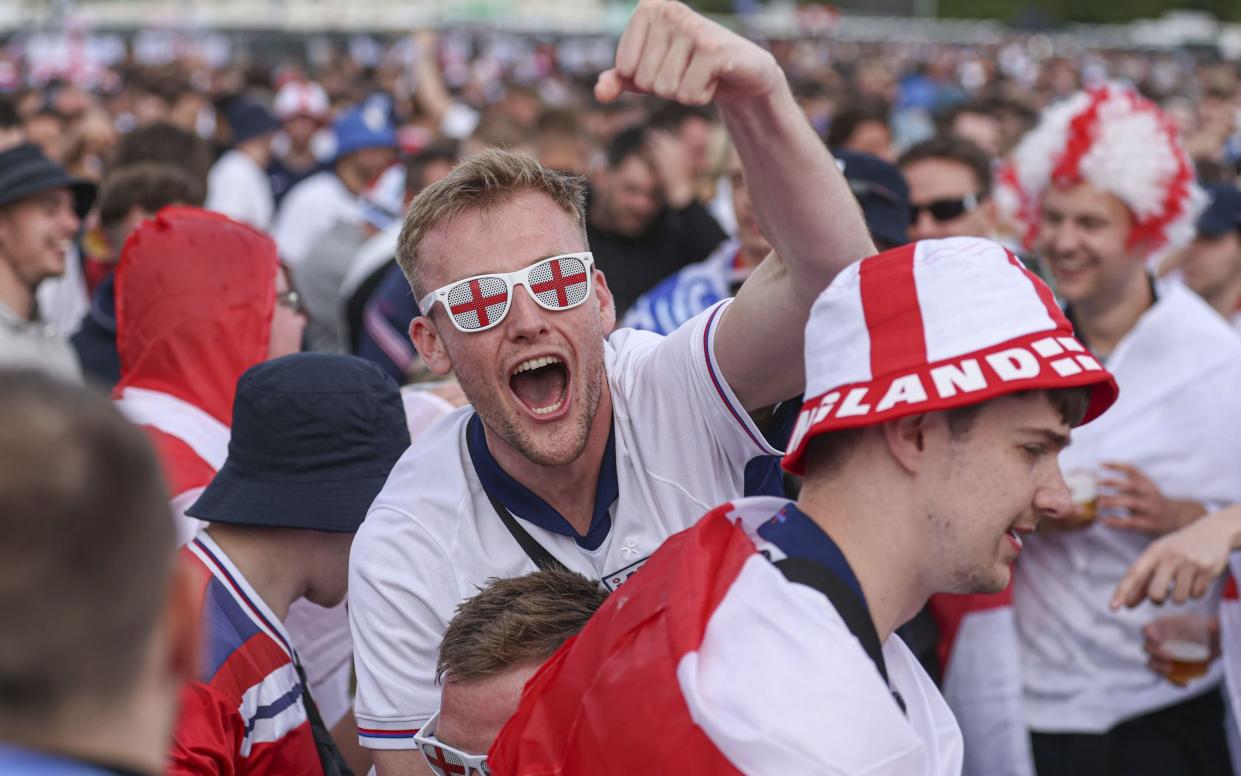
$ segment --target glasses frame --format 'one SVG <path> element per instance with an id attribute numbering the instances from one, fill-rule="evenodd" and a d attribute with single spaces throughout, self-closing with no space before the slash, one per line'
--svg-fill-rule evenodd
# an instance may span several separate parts
<path id="1" fill-rule="evenodd" d="M 276 304 L 290 310 L 295 313 L 300 314 L 305 312 L 304 303 L 300 294 L 296 289 L 290 289 L 285 291 L 276 293 L 275 300 Z"/>
<path id="2" fill-rule="evenodd" d="M 524 268 L 508 273 L 487 273 L 456 280 L 429 293 L 419 300 L 419 311 L 427 317 L 435 303 L 441 303 L 456 330 L 469 334 L 479 333 L 495 327 L 505 319 L 510 311 L 516 286 L 521 285 L 532 300 L 542 308 L 552 312 L 559 312 L 576 308 L 590 298 L 590 289 L 593 283 L 594 269 L 593 253 L 586 251 L 548 256 Z M 460 325 L 448 305 L 449 292 L 461 285 L 474 281 L 480 281 L 485 278 L 499 278 L 506 286 L 506 299 L 503 311 L 486 325 L 475 328 L 465 328 Z M 547 305 L 540 300 L 537 294 L 530 289 L 529 278 L 533 270 L 550 262 L 565 259 L 578 259 L 585 265 L 587 292 L 578 302 L 562 307 Z"/>
<path id="3" fill-rule="evenodd" d="M 487 765 L 487 754 L 480 755 L 468 753 L 439 741 L 435 736 L 439 715 L 438 710 L 413 737 L 414 742 L 432 770 L 438 776 L 463 776 L 452 771 L 445 771 L 431 761 L 424 747 L 432 747 L 451 754 L 462 760 L 465 769 L 464 776 L 490 776 L 490 771 Z"/>

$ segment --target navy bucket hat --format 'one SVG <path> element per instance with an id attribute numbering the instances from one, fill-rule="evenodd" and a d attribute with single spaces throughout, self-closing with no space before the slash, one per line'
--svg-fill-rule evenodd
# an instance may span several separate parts
<path id="1" fill-rule="evenodd" d="M 209 522 L 351 533 L 357 530 L 397 460 L 411 443 L 398 385 L 375 364 L 356 357 L 323 353 L 295 353 L 249 368 L 238 381 L 227 460 L 187 514 Z"/>
<path id="2" fill-rule="evenodd" d="M 26 143 L 0 152 L 0 205 L 4 205 L 34 196 L 51 190 L 66 189 L 70 191 L 74 201 L 74 210 L 79 218 L 85 218 L 95 200 L 96 186 L 92 182 L 69 175 L 63 167 L 47 158 L 36 144 Z"/>

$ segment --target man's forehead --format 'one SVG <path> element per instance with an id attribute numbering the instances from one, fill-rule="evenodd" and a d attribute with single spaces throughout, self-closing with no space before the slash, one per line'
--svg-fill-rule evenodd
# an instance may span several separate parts
<path id="1" fill-rule="evenodd" d="M 520 203 L 482 210 L 476 209 L 467 210 L 447 222 L 435 225 L 423 238 L 420 250 L 425 275 L 434 287 L 473 275 L 516 271 L 548 257 L 587 250 L 585 236 L 573 217 L 548 198 L 544 197 L 547 206 Z"/>

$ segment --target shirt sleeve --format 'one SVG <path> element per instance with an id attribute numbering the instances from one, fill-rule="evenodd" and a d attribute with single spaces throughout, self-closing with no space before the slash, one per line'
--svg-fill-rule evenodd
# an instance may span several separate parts
<path id="1" fill-rule="evenodd" d="M 232 774 L 236 772 L 236 761 L 244 734 L 243 723 L 235 704 L 229 704 L 226 697 L 202 682 L 186 683 L 181 694 L 179 712 L 172 743 L 168 773 L 174 776 Z"/>
<path id="2" fill-rule="evenodd" d="M 357 681 L 355 713 L 361 746 L 376 749 L 414 749 L 413 736 L 439 707 L 439 690 L 434 678 L 440 640 L 460 596 L 448 554 L 411 516 L 382 506 L 370 512 L 357 535 L 350 552 L 349 607 Z"/>
<path id="3" fill-rule="evenodd" d="M 740 487 L 721 493 L 719 485 L 726 482 L 730 488 L 740 482 L 746 465 L 754 457 L 782 454 L 768 443 L 721 374 L 714 352 L 715 334 L 731 300 L 723 300 L 694 317 L 666 337 L 625 329 L 614 334 L 611 341 L 617 353 L 613 371 L 622 396 L 616 410 L 621 419 L 636 428 L 635 439 L 648 439 L 660 447 L 643 456 L 645 460 L 662 462 L 665 472 L 698 492 L 694 495 L 705 500 L 708 508 L 723 500 L 740 496 Z"/>

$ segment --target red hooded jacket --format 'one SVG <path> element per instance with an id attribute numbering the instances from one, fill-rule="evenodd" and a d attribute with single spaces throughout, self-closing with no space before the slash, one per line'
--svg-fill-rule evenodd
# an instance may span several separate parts
<path id="1" fill-rule="evenodd" d="M 150 433 L 160 455 L 174 503 L 206 486 L 225 458 L 236 382 L 247 369 L 267 359 L 278 263 L 274 241 L 256 230 L 218 214 L 195 208 L 169 207 L 138 227 L 125 243 L 117 271 L 116 290 L 117 343 L 122 374 L 113 394 L 123 412 Z"/>

